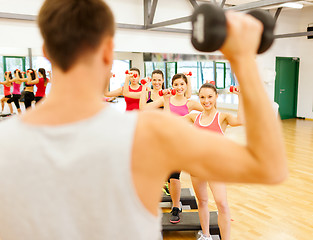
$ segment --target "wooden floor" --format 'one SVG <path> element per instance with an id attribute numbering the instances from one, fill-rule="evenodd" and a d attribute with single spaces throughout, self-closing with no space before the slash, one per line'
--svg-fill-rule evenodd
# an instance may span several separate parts
<path id="1" fill-rule="evenodd" d="M 275 186 L 251 185 L 236 184 L 228 186 L 228 198 L 232 216 L 232 239 L 259 240 L 313 240 L 313 121 L 291 119 L 283 121 L 283 129 L 288 157 L 289 173 L 289 178 L 283 184 Z M 195 232 L 172 232 L 164 234 L 164 240 L 195 239 Z M 227 129 L 227 136 L 235 141 L 244 143 L 245 139 L 244 129 L 240 127 Z M 191 187 L 190 177 L 186 174 L 182 174 L 182 187 Z M 209 208 L 213 210 L 217 210 L 211 194 L 210 197 Z"/>

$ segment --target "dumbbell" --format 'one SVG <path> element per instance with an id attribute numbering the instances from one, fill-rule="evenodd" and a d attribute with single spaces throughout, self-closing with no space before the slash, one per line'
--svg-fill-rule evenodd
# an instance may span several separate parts
<path id="1" fill-rule="evenodd" d="M 30 70 L 27 70 L 27 73 L 32 73 L 34 71 Z"/>
<path id="2" fill-rule="evenodd" d="M 191 40 L 193 45 L 197 50 L 205 52 L 213 52 L 221 48 L 226 38 L 227 34 L 227 30 L 225 13 L 223 9 L 219 7 L 212 4 L 202 4 L 195 10 L 191 18 L 192 22 L 192 36 Z M 274 35 L 275 21 L 273 17 L 267 12 L 263 10 L 252 10 L 247 13 L 251 15 L 262 22 L 263 26 L 263 31 L 261 40 L 260 45 L 258 50 L 258 54 L 262 53 L 269 49 L 272 44 L 274 40 Z"/>
<path id="3" fill-rule="evenodd" d="M 176 95 L 176 89 L 166 89 L 164 90 L 160 90 L 159 92 L 159 96 L 161 96 L 161 97 L 166 93 L 169 91 L 170 91 L 171 95 Z"/>
<path id="4" fill-rule="evenodd" d="M 143 79 L 139 82 L 143 85 L 145 85 L 147 82 L 147 80 L 145 79 Z M 151 82 L 151 78 L 149 77 L 148 76 L 148 81 Z"/>
<path id="5" fill-rule="evenodd" d="M 238 93 L 239 89 L 234 86 L 230 86 L 230 87 L 229 91 L 232 92 L 237 91 Z"/>
<path id="6" fill-rule="evenodd" d="M 138 74 L 134 73 L 132 76 L 135 78 L 137 78 Z M 126 69 L 125 74 L 131 74 L 128 69 L 127 71 Z"/>
<path id="7" fill-rule="evenodd" d="M 192 72 L 190 72 L 184 75 L 189 76 L 191 77 L 192 76 Z"/>
<path id="8" fill-rule="evenodd" d="M 116 75 L 114 74 L 112 74 L 112 78 L 115 78 Z"/>

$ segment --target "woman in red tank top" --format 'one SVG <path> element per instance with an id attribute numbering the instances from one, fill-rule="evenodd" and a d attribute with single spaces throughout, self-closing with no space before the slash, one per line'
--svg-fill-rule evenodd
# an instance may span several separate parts
<path id="1" fill-rule="evenodd" d="M 112 91 L 105 90 L 104 95 L 106 97 L 117 97 L 123 95 L 125 99 L 126 105 L 126 111 L 137 110 L 139 109 L 139 101 L 142 89 L 142 85 L 139 85 L 140 74 L 140 70 L 137 68 L 131 68 L 128 74 L 126 74 L 125 82 L 124 87 L 122 87 Z M 130 81 L 130 86 L 129 84 Z"/>
<path id="2" fill-rule="evenodd" d="M 239 109 L 236 117 L 228 113 L 219 113 L 216 108 L 216 101 L 218 96 L 217 91 L 215 86 L 209 83 L 205 83 L 199 90 L 199 98 L 204 110 L 200 113 L 195 113 L 189 114 L 184 117 L 191 122 L 197 127 L 202 129 L 216 132 L 223 135 L 228 125 L 233 126 L 238 126 L 242 125 L 243 121 L 241 113 L 241 105 L 239 100 Z M 210 181 L 209 185 L 218 209 L 218 223 L 221 233 L 222 240 L 230 240 L 230 212 L 227 201 L 226 185 L 222 183 L 211 183 Z M 209 231 L 209 217 L 210 215 L 208 207 L 208 201 L 207 182 L 191 175 L 192 182 L 199 204 L 199 216 L 202 229 L 199 233 L 199 239 L 211 239 Z M 238 95 L 240 100 L 239 92 L 235 91 L 233 92 Z"/>
<path id="3" fill-rule="evenodd" d="M 129 72 L 129 74 L 126 74 L 124 86 L 122 89 L 123 90 L 123 94 L 126 104 L 126 111 L 139 110 L 140 97 L 142 90 L 142 85 L 139 85 L 140 73 L 139 69 L 131 68 Z"/>
<path id="4" fill-rule="evenodd" d="M 1 109 L 0 113 L 1 115 L 4 109 L 4 105 L 6 101 L 7 102 L 12 97 L 11 94 L 11 88 L 10 90 L 12 83 L 8 80 L 11 79 L 12 79 L 12 74 L 7 72 L 5 72 L 4 78 L 5 76 L 5 80 L 4 82 L 0 82 L 0 84 L 2 84 L 4 88 L 4 96 L 5 97 L 1 98 Z M 7 103 L 10 109 L 10 113 L 13 114 L 13 108 L 11 103 Z"/>
<path id="5" fill-rule="evenodd" d="M 49 80 L 46 75 L 46 72 L 44 68 L 39 68 L 38 71 L 39 79 L 39 81 L 36 85 L 37 89 L 35 96 L 35 100 L 36 104 L 44 97 L 45 97 L 46 87 L 49 81 Z"/>

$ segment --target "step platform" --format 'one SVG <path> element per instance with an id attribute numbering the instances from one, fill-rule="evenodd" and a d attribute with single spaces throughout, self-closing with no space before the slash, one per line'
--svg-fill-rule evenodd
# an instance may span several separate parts
<path id="1" fill-rule="evenodd" d="M 0 122 L 2 120 L 9 119 L 9 117 L 13 116 L 10 114 L 0 114 Z"/>
<path id="2" fill-rule="evenodd" d="M 181 219 L 179 223 L 175 224 L 170 223 L 169 220 L 171 213 L 163 213 L 162 220 L 162 231 L 196 231 L 201 230 L 201 226 L 199 218 L 198 212 L 183 212 L 179 214 Z M 220 237 L 220 232 L 218 224 L 218 215 L 216 211 L 212 212 L 210 212 L 210 231 L 211 235 L 219 235 Z"/>
<path id="3" fill-rule="evenodd" d="M 182 205 L 183 205 L 183 209 L 198 209 L 198 207 L 195 196 L 192 189 L 190 188 L 182 188 L 181 191 L 181 195 L 180 200 Z M 163 192 L 162 199 L 162 203 L 168 202 L 170 203 L 172 202 L 171 197 L 172 196 L 169 196 L 164 193 Z M 184 206 L 189 206 L 189 208 L 185 207 Z"/>

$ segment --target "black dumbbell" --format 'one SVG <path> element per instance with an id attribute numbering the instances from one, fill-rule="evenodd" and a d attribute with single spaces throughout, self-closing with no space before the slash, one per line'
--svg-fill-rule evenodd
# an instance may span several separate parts
<path id="1" fill-rule="evenodd" d="M 226 38 L 227 34 L 226 17 L 223 9 L 215 5 L 211 4 L 202 4 L 195 10 L 192 16 L 192 38 L 191 40 L 193 45 L 197 50 L 205 52 L 212 52 L 218 50 L 223 44 Z M 275 21 L 273 17 L 267 12 L 263 10 L 253 10 L 247 13 L 260 20 L 263 24 L 263 30 L 261 42 L 257 53 L 262 53 L 269 49 L 272 44 L 274 40 L 274 35 Z"/>

